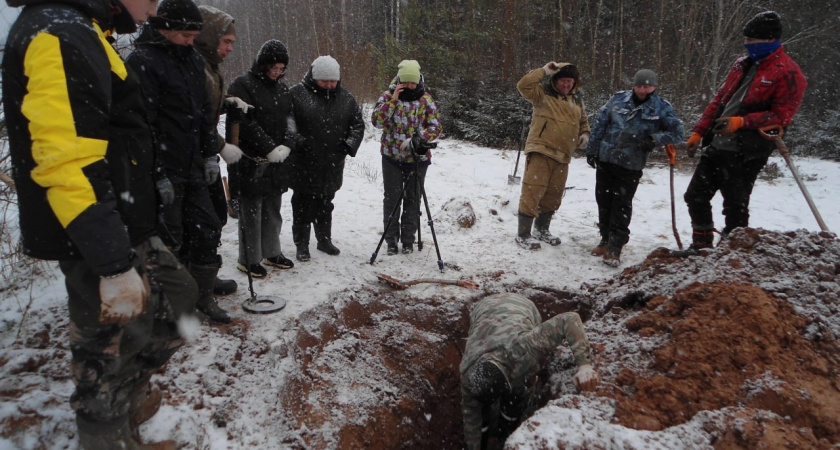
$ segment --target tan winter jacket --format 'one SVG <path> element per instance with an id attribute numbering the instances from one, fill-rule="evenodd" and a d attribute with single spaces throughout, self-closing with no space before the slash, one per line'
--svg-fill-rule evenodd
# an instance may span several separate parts
<path id="1" fill-rule="evenodd" d="M 569 164 L 572 155 L 577 147 L 579 137 L 583 134 L 589 133 L 590 129 L 583 102 L 577 96 L 580 84 L 578 79 L 571 93 L 565 96 L 558 94 L 551 86 L 551 79 L 546 79 L 546 74 L 544 68 L 538 68 L 525 75 L 517 84 L 517 88 L 523 97 L 533 105 L 531 125 L 525 147 L 525 153 L 537 152 L 547 156 L 561 163 Z M 570 63 L 559 63 L 561 68 Z"/>

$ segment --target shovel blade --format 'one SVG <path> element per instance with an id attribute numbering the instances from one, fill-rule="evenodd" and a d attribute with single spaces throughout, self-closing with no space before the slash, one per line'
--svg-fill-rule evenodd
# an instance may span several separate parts
<path id="1" fill-rule="evenodd" d="M 517 185 L 521 184 L 521 178 L 520 176 L 508 175 L 508 177 L 507 181 L 508 185 Z"/>

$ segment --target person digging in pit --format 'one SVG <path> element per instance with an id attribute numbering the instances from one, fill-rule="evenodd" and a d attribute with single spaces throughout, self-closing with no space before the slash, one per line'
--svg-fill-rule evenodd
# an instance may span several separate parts
<path id="1" fill-rule="evenodd" d="M 460 366 L 465 445 L 468 450 L 486 449 L 490 443 L 490 436 L 496 436 L 502 443 L 520 424 L 526 409 L 529 397 L 526 382 L 536 375 L 547 356 L 565 340 L 573 352 L 578 369 L 573 379 L 576 388 L 582 391 L 593 391 L 599 383 L 599 376 L 590 363 L 590 344 L 585 334 L 579 314 L 572 312 L 561 314 L 543 322 L 534 303 L 524 296 L 513 293 L 501 293 L 486 297 L 475 306 L 470 317 L 471 323 L 463 358 Z"/>

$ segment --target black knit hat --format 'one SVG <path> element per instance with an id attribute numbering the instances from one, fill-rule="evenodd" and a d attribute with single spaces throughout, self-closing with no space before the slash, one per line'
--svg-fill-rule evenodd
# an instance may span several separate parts
<path id="1" fill-rule="evenodd" d="M 277 63 L 281 63 L 288 66 L 289 57 L 287 47 L 281 41 L 274 39 L 266 41 L 259 50 L 257 60 L 257 64 L 261 66 L 266 65 L 272 65 Z"/>
<path id="2" fill-rule="evenodd" d="M 576 80 L 579 78 L 579 73 L 576 67 L 572 64 L 568 64 L 559 69 L 559 70 L 554 76 L 555 79 L 560 78 L 572 78 Z"/>
<path id="3" fill-rule="evenodd" d="M 157 10 L 157 15 L 148 19 L 149 24 L 155 28 L 161 30 L 196 31 L 201 31 L 203 22 L 202 17 L 198 7 L 192 0 L 162 0 Z"/>
<path id="4" fill-rule="evenodd" d="M 781 18 L 775 11 L 765 11 L 756 15 L 746 23 L 743 30 L 744 36 L 749 38 L 762 39 L 770 39 L 779 40 L 782 35 L 782 25 Z"/>

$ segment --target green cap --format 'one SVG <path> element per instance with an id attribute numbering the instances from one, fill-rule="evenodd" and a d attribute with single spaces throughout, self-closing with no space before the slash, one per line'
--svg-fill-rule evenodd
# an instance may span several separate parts
<path id="1" fill-rule="evenodd" d="M 400 82 L 405 83 L 407 82 L 412 83 L 419 83 L 421 76 L 419 63 L 415 60 L 404 60 L 399 63 L 398 68 L 399 68 L 398 75 Z"/>

